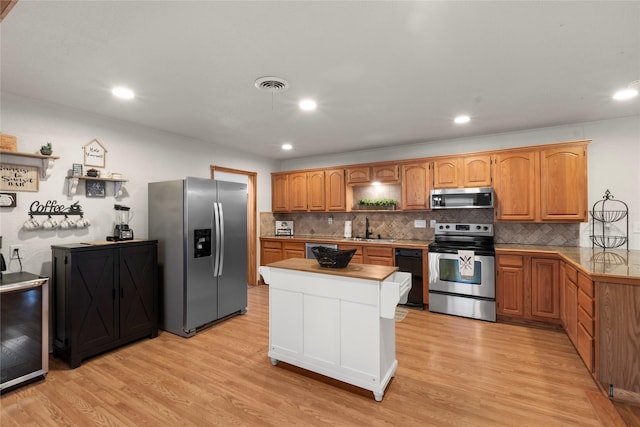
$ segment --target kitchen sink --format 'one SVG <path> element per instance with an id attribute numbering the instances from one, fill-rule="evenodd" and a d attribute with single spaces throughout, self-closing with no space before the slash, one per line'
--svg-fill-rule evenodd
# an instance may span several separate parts
<path id="1" fill-rule="evenodd" d="M 396 242 L 395 241 L 395 239 L 388 239 L 368 238 L 368 239 L 360 237 L 353 237 L 351 238 L 345 239 L 351 241 L 369 242 L 390 243 Z"/>

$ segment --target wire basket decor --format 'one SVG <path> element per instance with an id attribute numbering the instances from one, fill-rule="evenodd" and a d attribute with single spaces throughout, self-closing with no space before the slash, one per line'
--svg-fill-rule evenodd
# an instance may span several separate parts
<path id="1" fill-rule="evenodd" d="M 594 204 L 590 213 L 592 217 L 592 232 L 590 236 L 592 243 L 592 247 L 597 246 L 604 249 L 618 248 L 626 244 L 628 249 L 628 205 L 624 202 L 620 200 L 615 200 L 611 192 L 607 189 L 602 199 L 598 201 Z M 610 230 L 610 225 L 617 222 L 625 220 L 624 226 L 625 234 L 613 235 Z"/>
<path id="2" fill-rule="evenodd" d="M 320 246 L 312 247 L 312 251 L 316 259 L 321 267 L 330 268 L 346 268 L 356 251 L 356 249 L 342 250 L 333 249 Z"/>

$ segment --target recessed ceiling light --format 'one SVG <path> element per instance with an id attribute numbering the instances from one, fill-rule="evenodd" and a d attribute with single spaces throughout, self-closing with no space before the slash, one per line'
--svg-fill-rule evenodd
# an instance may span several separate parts
<path id="1" fill-rule="evenodd" d="M 455 123 L 460 124 L 468 123 L 470 121 L 470 117 L 466 115 L 459 115 L 461 116 L 457 116 L 454 120 Z"/>
<path id="2" fill-rule="evenodd" d="M 311 111 L 316 109 L 317 105 L 315 101 L 310 99 L 306 99 L 299 102 L 299 108 L 305 111 Z"/>
<path id="3" fill-rule="evenodd" d="M 118 87 L 114 87 L 111 92 L 115 96 L 122 99 L 133 99 L 135 96 L 134 92 L 130 89 L 125 87 L 120 86 Z"/>
<path id="4" fill-rule="evenodd" d="M 635 80 L 637 81 L 632 82 L 624 89 L 618 91 L 613 94 L 613 99 L 618 100 L 625 100 L 630 99 L 638 95 L 640 87 L 640 80 Z"/>
<path id="5" fill-rule="evenodd" d="M 282 147 L 281 145 L 282 150 L 291 150 L 293 148 L 292 144 L 288 143 L 284 143 L 286 144 L 282 144 Z"/>

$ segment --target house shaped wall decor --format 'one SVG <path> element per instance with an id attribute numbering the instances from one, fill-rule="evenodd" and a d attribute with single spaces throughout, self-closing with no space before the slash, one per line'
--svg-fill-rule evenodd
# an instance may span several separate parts
<path id="1" fill-rule="evenodd" d="M 83 146 L 84 158 L 84 166 L 94 166 L 104 168 L 106 163 L 106 155 L 107 151 L 103 145 L 96 139 L 94 139 Z"/>

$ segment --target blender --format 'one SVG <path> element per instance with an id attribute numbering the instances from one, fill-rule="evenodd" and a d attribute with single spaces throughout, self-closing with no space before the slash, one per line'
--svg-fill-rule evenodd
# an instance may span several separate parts
<path id="1" fill-rule="evenodd" d="M 133 231 L 130 229 L 128 224 L 130 219 L 130 207 L 125 206 L 116 204 L 114 205 L 115 213 L 115 224 L 114 233 L 111 239 L 107 239 L 110 240 L 120 241 L 124 240 L 133 240 Z"/>

